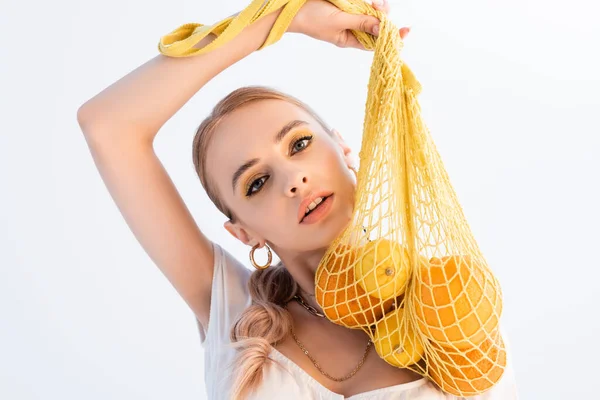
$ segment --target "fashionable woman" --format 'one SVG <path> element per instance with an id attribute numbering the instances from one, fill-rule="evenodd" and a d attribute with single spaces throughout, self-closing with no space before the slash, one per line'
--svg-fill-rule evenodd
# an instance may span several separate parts
<path id="1" fill-rule="evenodd" d="M 217 208 L 229 218 L 223 227 L 247 246 L 256 269 L 253 273 L 222 247 L 208 239 L 197 226 L 153 150 L 153 141 L 162 126 L 199 90 L 222 71 L 257 50 L 265 40 L 280 10 L 258 20 L 225 46 L 197 57 L 173 58 L 158 55 L 90 99 L 78 110 L 78 120 L 105 184 L 137 239 L 195 314 L 206 356 L 205 377 L 209 399 L 283 399 L 294 400 L 327 399 L 411 399 L 415 400 L 456 398 L 441 391 L 435 384 L 411 371 L 391 366 L 378 356 L 365 332 L 336 325 L 324 317 L 314 297 L 316 267 L 333 239 L 340 234 L 352 217 L 356 181 L 354 155 L 339 133 L 327 125 L 310 107 L 294 97 L 263 87 L 244 87 L 233 92 L 218 103 L 197 130 L 193 144 L 193 160 L 202 185 Z M 372 16 L 346 14 L 325 0 L 308 0 L 293 20 L 288 30 L 344 47 L 363 48 L 349 30 L 359 30 L 377 35 L 378 19 Z M 504 400 L 517 398 L 510 368 L 496 386 L 476 399 Z M 282 261 L 275 265 L 258 265 L 253 256 L 257 253 L 276 254 Z M 215 38 L 211 35 L 195 46 L 200 48 Z M 388 4 L 373 4 L 388 13 Z M 409 32 L 405 27 L 398 33 L 403 37 Z"/>

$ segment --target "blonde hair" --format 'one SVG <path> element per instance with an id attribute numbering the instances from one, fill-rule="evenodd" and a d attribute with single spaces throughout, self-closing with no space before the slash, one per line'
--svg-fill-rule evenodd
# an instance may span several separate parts
<path id="1" fill-rule="evenodd" d="M 253 304 L 245 310 L 232 328 L 230 336 L 233 347 L 238 350 L 238 355 L 232 364 L 235 368 L 236 377 L 233 387 L 232 400 L 243 399 L 261 384 L 263 377 L 263 368 L 266 362 L 274 361 L 268 358 L 271 346 L 283 340 L 288 334 L 292 325 L 292 318 L 285 306 L 298 291 L 298 286 L 283 264 L 279 263 L 264 270 L 257 270 L 251 274 L 248 284 Z M 306 104 L 294 97 L 271 88 L 260 86 L 250 86 L 238 89 L 232 92 L 216 104 L 209 116 L 199 125 L 193 141 L 193 158 L 195 169 L 208 196 L 218 209 L 233 222 L 237 219 L 234 213 L 219 197 L 214 183 L 206 171 L 206 154 L 217 126 L 230 113 L 242 106 L 256 101 L 273 99 L 287 101 L 305 110 L 332 136 L 332 131 L 321 117 Z"/>

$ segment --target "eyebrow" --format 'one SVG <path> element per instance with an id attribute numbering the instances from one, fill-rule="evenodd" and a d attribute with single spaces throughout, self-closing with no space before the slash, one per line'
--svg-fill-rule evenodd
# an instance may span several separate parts
<path id="1" fill-rule="evenodd" d="M 306 125 L 310 124 L 306 121 L 300 120 L 292 120 L 285 125 L 279 130 L 274 138 L 274 143 L 278 144 L 284 139 L 286 135 L 290 132 L 296 127 L 302 125 Z M 253 166 L 259 162 L 259 158 L 254 158 L 249 160 L 243 164 L 237 169 L 233 175 L 232 180 L 232 188 L 234 193 L 238 182 L 241 175 Z"/>

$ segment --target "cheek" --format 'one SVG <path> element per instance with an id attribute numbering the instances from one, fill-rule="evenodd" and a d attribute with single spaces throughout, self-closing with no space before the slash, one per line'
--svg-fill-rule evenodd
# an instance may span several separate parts
<path id="1" fill-rule="evenodd" d="M 339 173 L 340 169 L 344 164 L 343 158 L 336 150 L 332 145 L 328 144 L 329 145 L 324 145 L 314 151 L 314 157 L 311 157 L 311 162 L 316 169 L 318 171 L 335 174 L 335 173 Z"/>
<path id="2" fill-rule="evenodd" d="M 282 229 L 282 222 L 286 220 L 284 219 L 285 211 L 281 199 L 277 199 L 271 194 L 267 195 L 252 204 L 247 204 L 243 210 L 245 217 L 246 223 L 254 229 L 267 235 Z"/>
<path id="3" fill-rule="evenodd" d="M 337 143 L 331 143 L 328 147 L 328 157 L 332 160 L 334 160 L 340 164 L 340 166 L 346 167 L 346 162 L 344 153 L 344 149 Z"/>

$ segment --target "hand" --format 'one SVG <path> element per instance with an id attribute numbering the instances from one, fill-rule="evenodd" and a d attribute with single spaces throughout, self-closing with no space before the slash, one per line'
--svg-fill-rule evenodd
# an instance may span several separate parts
<path id="1" fill-rule="evenodd" d="M 316 39 L 326 41 L 343 48 L 348 47 L 356 48 L 365 50 L 364 46 L 357 40 L 351 32 L 351 30 L 366 32 L 376 36 L 378 35 L 379 19 L 375 16 L 351 14 L 344 12 L 331 3 L 325 0 L 307 0 L 295 16 L 287 32 L 296 32 L 305 34 Z M 390 7 L 387 0 L 382 0 L 382 4 L 372 3 L 374 8 L 387 14 L 389 13 Z M 408 27 L 404 27 L 398 31 L 403 40 L 410 30 Z"/>

